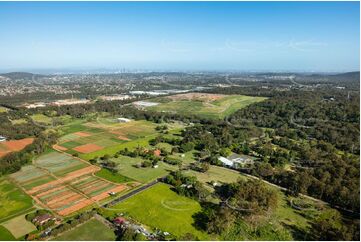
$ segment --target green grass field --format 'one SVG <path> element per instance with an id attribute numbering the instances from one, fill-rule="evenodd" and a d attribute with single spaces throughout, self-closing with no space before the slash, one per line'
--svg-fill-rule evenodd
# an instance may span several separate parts
<path id="1" fill-rule="evenodd" d="M 59 236 L 52 240 L 61 241 L 114 241 L 116 237 L 113 231 L 107 227 L 102 223 L 95 219 L 92 219 L 88 221 L 71 230 L 66 232 Z"/>
<path id="2" fill-rule="evenodd" d="M 26 211 L 33 207 L 32 199 L 19 188 L 14 184 L 8 180 L 1 178 L 0 181 L 0 221 L 3 221 L 10 217 L 15 215 Z"/>
<path id="3" fill-rule="evenodd" d="M 11 120 L 11 123 L 14 125 L 19 124 L 23 124 L 27 123 L 27 120 L 25 119 L 14 119 L 16 120 Z"/>
<path id="4" fill-rule="evenodd" d="M 97 176 L 103 178 L 112 182 L 119 183 L 123 183 L 128 182 L 133 180 L 123 175 L 116 173 L 115 174 L 110 171 L 106 169 L 102 169 L 94 174 Z"/>
<path id="5" fill-rule="evenodd" d="M 200 117 L 207 118 L 223 118 L 253 103 L 259 102 L 265 100 L 265 97 L 255 97 L 240 95 L 229 95 L 217 100 L 213 101 L 189 100 L 178 100 L 174 101 L 166 97 L 150 99 L 149 102 L 159 102 L 160 104 L 156 106 L 149 107 L 145 108 L 150 111 L 167 112 L 172 112 L 187 115 L 196 115 Z"/>
<path id="6" fill-rule="evenodd" d="M 7 108 L 0 106 L 0 113 L 6 112 L 9 110 Z"/>
<path id="7" fill-rule="evenodd" d="M 174 170 L 178 168 L 177 166 L 172 166 L 162 162 L 159 162 L 159 164 L 158 168 L 147 167 L 148 168 L 140 168 L 134 167 L 138 164 L 142 162 L 142 158 L 133 158 L 125 156 L 120 156 L 117 158 L 112 158 L 112 160 L 118 164 L 118 173 L 124 176 L 143 183 L 151 181 L 156 179 L 157 178 L 167 175 L 170 170 Z"/>
<path id="8" fill-rule="evenodd" d="M 14 218 L 7 221 L 1 224 L 7 229 L 7 230 L 11 232 L 14 237 L 18 239 L 19 238 L 27 234 L 36 230 L 37 230 L 35 226 L 30 222 L 25 219 L 25 215 L 21 215 L 19 216 Z"/>
<path id="9" fill-rule="evenodd" d="M 191 233 L 195 235 L 200 239 L 203 240 L 209 239 L 208 235 L 205 233 L 196 229 L 192 224 L 194 223 L 193 215 L 201 210 L 200 204 L 195 200 L 179 195 L 172 191 L 168 185 L 160 183 L 122 202 L 111 208 L 111 210 L 104 210 L 104 216 L 113 216 L 117 213 L 122 212 L 134 219 L 152 228 L 159 228 L 164 231 L 166 231 L 176 236 L 181 236 L 187 233 Z"/>
<path id="10" fill-rule="evenodd" d="M 1 225 L 0 226 L 0 241 L 15 241 L 16 239 L 6 228 Z"/>
<path id="11" fill-rule="evenodd" d="M 44 115 L 45 114 L 35 114 L 31 116 L 32 120 L 39 123 L 47 124 L 51 124 L 52 122 L 52 118 L 49 117 Z"/>

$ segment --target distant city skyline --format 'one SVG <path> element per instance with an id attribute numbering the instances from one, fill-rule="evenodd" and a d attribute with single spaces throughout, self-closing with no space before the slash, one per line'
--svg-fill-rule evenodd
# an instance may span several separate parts
<path id="1" fill-rule="evenodd" d="M 359 2 L 0 2 L 0 27 L 1 31 L 0 46 L 0 71 L 63 70 L 127 69 L 153 70 L 254 71 L 334 72 L 358 71 L 360 63 L 360 29 Z"/>

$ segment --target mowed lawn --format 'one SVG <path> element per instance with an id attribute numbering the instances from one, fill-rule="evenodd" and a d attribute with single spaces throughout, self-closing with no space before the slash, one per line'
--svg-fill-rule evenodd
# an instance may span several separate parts
<path id="1" fill-rule="evenodd" d="M 32 208 L 33 206 L 31 197 L 26 194 L 19 188 L 14 184 L 8 180 L 3 177 L 0 181 L 0 222 L 1 222 L 12 216 L 15 216 L 16 214 L 20 214 Z"/>
<path id="2" fill-rule="evenodd" d="M 228 95 L 216 100 L 211 101 L 199 100 L 172 100 L 166 97 L 162 98 L 155 98 L 148 101 L 160 102 L 158 106 L 147 107 L 147 110 L 153 111 L 164 112 L 172 112 L 187 115 L 196 115 L 200 117 L 207 118 L 223 118 L 253 103 L 259 102 L 265 100 L 265 97 L 256 97 L 240 95 Z"/>
<path id="3" fill-rule="evenodd" d="M 118 204 L 105 212 L 106 215 L 116 214 L 122 212 L 134 219 L 154 229 L 159 228 L 164 231 L 166 231 L 176 236 L 181 236 L 187 233 L 190 233 L 198 237 L 199 239 L 204 240 L 209 239 L 207 234 L 198 230 L 192 225 L 194 222 L 193 215 L 201 210 L 200 204 L 195 200 L 179 195 L 171 190 L 170 186 L 160 183 Z"/>
<path id="4" fill-rule="evenodd" d="M 59 236 L 52 240 L 59 241 L 114 241 L 116 237 L 114 232 L 102 223 L 99 221 L 93 218 L 86 222 L 71 230 L 66 232 Z"/>

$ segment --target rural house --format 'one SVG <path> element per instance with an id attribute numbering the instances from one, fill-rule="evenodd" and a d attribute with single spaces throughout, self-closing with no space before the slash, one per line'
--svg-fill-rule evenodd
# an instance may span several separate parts
<path id="1" fill-rule="evenodd" d="M 36 223 L 42 225 L 51 220 L 52 220 L 56 219 L 51 215 L 47 213 L 47 214 L 40 215 L 35 217 L 32 221 L 34 223 Z"/>

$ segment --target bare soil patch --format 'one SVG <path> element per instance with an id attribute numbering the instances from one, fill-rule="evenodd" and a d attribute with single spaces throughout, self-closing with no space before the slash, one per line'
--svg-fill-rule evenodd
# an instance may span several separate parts
<path id="1" fill-rule="evenodd" d="M 72 149 L 78 152 L 86 154 L 89 153 L 103 149 L 104 147 L 94 144 L 87 144 L 79 146 L 78 146 Z"/>
<path id="2" fill-rule="evenodd" d="M 86 132 L 83 132 L 79 131 L 81 132 L 76 132 L 73 134 L 83 137 L 88 137 L 92 135 Z"/>
<path id="3" fill-rule="evenodd" d="M 59 145 L 53 145 L 53 148 L 57 150 L 64 151 L 69 150 L 67 148 Z"/>

